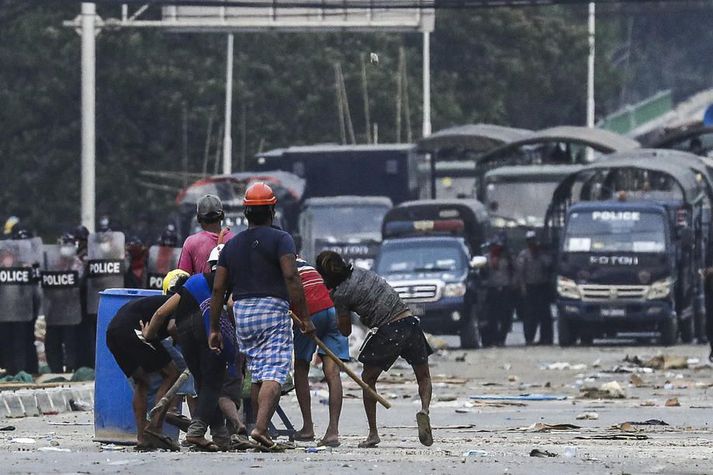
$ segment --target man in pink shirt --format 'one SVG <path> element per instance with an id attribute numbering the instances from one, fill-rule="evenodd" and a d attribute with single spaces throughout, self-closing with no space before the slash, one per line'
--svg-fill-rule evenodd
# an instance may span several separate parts
<path id="1" fill-rule="evenodd" d="M 203 230 L 186 238 L 178 263 L 178 268 L 187 272 L 191 275 L 210 271 L 208 263 L 208 258 L 211 252 L 218 244 L 226 242 L 235 235 L 227 229 L 221 234 L 221 224 L 224 217 L 222 202 L 216 195 L 206 194 L 197 203 L 197 219 Z"/>

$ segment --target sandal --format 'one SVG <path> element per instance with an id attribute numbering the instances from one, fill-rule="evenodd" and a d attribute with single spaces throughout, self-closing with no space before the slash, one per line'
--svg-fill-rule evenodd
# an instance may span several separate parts
<path id="1" fill-rule="evenodd" d="M 251 433 L 251 437 L 257 444 L 257 449 L 261 452 L 284 452 L 287 448 L 271 440 L 264 436 L 260 435 L 252 435 Z"/>
<path id="2" fill-rule="evenodd" d="M 134 451 L 139 452 L 149 452 L 156 451 L 157 449 L 154 445 L 149 443 L 144 442 L 139 444 L 138 444 L 134 447 Z"/>
<path id="3" fill-rule="evenodd" d="M 246 435 L 242 434 L 235 434 L 231 436 L 230 442 L 231 440 L 230 446 L 231 450 L 239 450 L 258 449 L 258 445 L 250 441 Z"/>
<path id="4" fill-rule="evenodd" d="M 417 423 L 418 427 L 419 439 L 422 444 L 426 446 L 431 446 L 433 443 L 432 432 L 429 414 L 423 411 L 419 411 L 416 416 Z"/>
<path id="5" fill-rule="evenodd" d="M 191 422 L 191 419 L 182 414 L 180 414 L 173 412 L 168 412 L 165 417 L 165 422 L 178 428 L 183 432 L 187 432 L 189 426 Z"/>
<path id="6" fill-rule="evenodd" d="M 186 442 L 191 445 L 189 446 L 191 451 L 210 452 L 217 452 L 221 449 L 215 442 L 207 440 L 203 437 L 197 438 L 192 438 L 186 437 Z"/>
<path id="7" fill-rule="evenodd" d="M 144 432 L 145 444 L 149 444 L 153 446 L 158 449 L 163 449 L 173 451 L 180 451 L 180 446 L 168 436 L 154 431 L 153 430 L 145 429 Z"/>

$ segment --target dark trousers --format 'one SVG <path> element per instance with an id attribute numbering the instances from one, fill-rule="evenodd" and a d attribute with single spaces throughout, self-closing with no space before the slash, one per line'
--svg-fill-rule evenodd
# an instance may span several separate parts
<path id="1" fill-rule="evenodd" d="M 48 326 L 46 331 L 45 342 L 45 351 L 49 367 L 53 373 L 71 372 L 77 369 L 78 343 L 77 329 L 79 325 L 62 325 L 58 326 Z"/>
<path id="2" fill-rule="evenodd" d="M 226 367 L 225 361 L 218 355 L 210 350 L 208 346 L 201 314 L 197 313 L 185 318 L 177 322 L 178 342 L 187 366 L 194 378 L 196 386 L 197 398 L 196 414 L 192 414 L 192 417 L 201 420 L 212 428 L 225 425 L 225 420 L 218 406 L 218 401 L 223 384 Z"/>
<path id="3" fill-rule="evenodd" d="M 34 329 L 34 320 L 27 322 L 6 322 L 0 323 L 0 338 L 2 342 L 2 361 L 8 375 L 15 375 L 20 371 L 24 371 L 30 373 L 38 373 L 38 362 L 35 344 Z"/>
<path id="4" fill-rule="evenodd" d="M 553 326 L 550 302 L 550 284 L 540 284 L 532 285 L 528 284 L 526 287 L 526 294 L 524 298 L 524 331 L 526 343 L 529 344 L 533 343 L 538 327 L 540 328 L 540 336 L 539 343 L 550 345 L 553 343 Z"/>
<path id="5" fill-rule="evenodd" d="M 77 359 L 77 365 L 80 367 L 86 367 L 95 368 L 96 328 L 97 315 L 84 315 L 81 322 L 76 328 L 78 344 Z"/>
<path id="6" fill-rule="evenodd" d="M 506 338 L 512 327 L 513 301 L 513 293 L 511 289 L 506 287 L 496 288 L 492 287 L 487 289 L 485 301 L 486 319 L 486 325 L 482 332 L 483 346 L 497 345 L 504 345 Z"/>

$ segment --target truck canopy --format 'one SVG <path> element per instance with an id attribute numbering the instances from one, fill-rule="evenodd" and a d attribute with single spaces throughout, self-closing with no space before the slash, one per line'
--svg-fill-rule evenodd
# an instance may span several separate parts
<path id="1" fill-rule="evenodd" d="M 398 237 L 418 236 L 444 234 L 456 235 L 464 237 L 471 250 L 477 250 L 485 241 L 489 220 L 487 212 L 483 204 L 476 200 L 418 200 L 404 203 L 390 210 L 384 218 L 382 229 L 382 235 L 384 239 Z"/>
<path id="2" fill-rule="evenodd" d="M 442 150 L 448 150 L 457 149 L 468 150 L 477 154 L 482 154 L 495 148 L 524 138 L 533 133 L 528 130 L 481 123 L 456 126 L 441 130 L 417 142 L 417 151 L 424 153 L 433 153 Z"/>

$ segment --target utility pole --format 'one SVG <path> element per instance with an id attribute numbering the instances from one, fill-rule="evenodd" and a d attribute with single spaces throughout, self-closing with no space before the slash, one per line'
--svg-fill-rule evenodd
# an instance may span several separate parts
<path id="1" fill-rule="evenodd" d="M 423 115 L 422 137 L 430 136 L 432 132 L 431 115 L 431 102 L 430 69 L 430 33 L 426 31 L 423 34 Z"/>
<path id="2" fill-rule="evenodd" d="M 595 108 L 594 85 L 595 53 L 595 2 L 590 2 L 589 5 L 588 32 L 589 33 L 588 40 L 589 46 L 588 69 L 587 96 L 587 113 L 586 122 L 587 127 L 593 128 L 595 124 Z"/>
<path id="3" fill-rule="evenodd" d="M 225 104 L 225 121 L 223 147 L 223 174 L 228 175 L 232 173 L 232 138 L 231 134 L 232 110 L 233 71 L 233 60 L 234 36 L 231 32 L 227 37 L 226 79 Z"/>
<path id="4" fill-rule="evenodd" d="M 96 7 L 94 3 L 84 2 L 81 6 L 81 86 L 82 90 L 81 97 L 82 116 L 81 125 L 81 223 L 92 233 L 95 229 L 95 162 L 96 146 L 95 123 L 95 91 L 96 81 L 95 77 L 96 65 L 95 37 L 96 33 Z"/>

